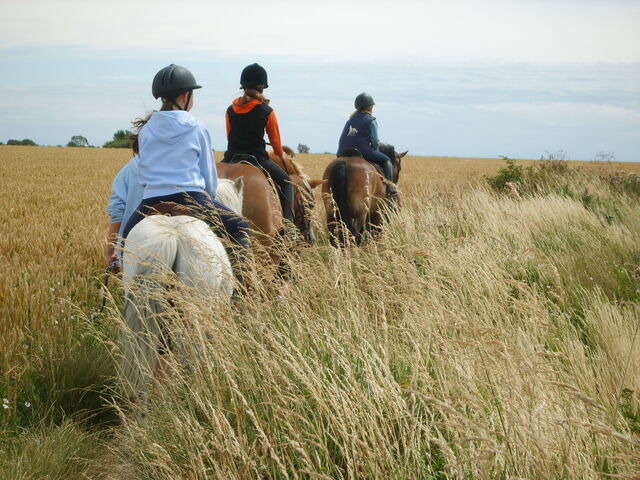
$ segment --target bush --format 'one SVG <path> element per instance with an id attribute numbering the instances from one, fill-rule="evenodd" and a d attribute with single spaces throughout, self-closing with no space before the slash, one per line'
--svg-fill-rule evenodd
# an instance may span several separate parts
<path id="1" fill-rule="evenodd" d="M 515 160 L 507 157 L 501 157 L 506 161 L 507 166 L 499 170 L 497 175 L 493 177 L 485 176 L 485 180 L 495 191 L 503 193 L 515 190 L 521 193 L 547 193 L 551 190 L 561 190 L 565 194 L 562 185 L 566 185 L 569 177 L 573 177 L 578 170 L 569 168 L 565 152 L 559 151 L 554 154 L 548 154 L 541 156 L 540 160 L 533 165 L 526 168 L 520 165 L 516 165 Z"/>
<path id="2" fill-rule="evenodd" d="M 499 170 L 497 175 L 493 177 L 484 176 L 491 187 L 495 190 L 501 192 L 508 190 L 509 184 L 521 184 L 523 181 L 523 167 L 515 164 L 515 160 L 505 157 L 501 157 L 506 161 L 507 166 Z"/>

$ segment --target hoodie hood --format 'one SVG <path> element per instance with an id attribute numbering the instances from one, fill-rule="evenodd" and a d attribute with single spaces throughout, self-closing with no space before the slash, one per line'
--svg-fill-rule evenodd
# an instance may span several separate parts
<path id="1" fill-rule="evenodd" d="M 262 104 L 263 102 L 257 99 L 253 99 L 248 102 L 244 102 L 243 97 L 239 97 L 232 101 L 232 107 L 235 112 L 241 114 L 247 113 L 249 112 L 258 105 Z"/>
<path id="2" fill-rule="evenodd" d="M 162 142 L 168 144 L 173 144 L 177 142 L 186 134 L 192 131 L 198 123 L 197 119 L 186 111 L 175 110 L 171 111 L 162 111 L 154 112 L 144 128 L 155 137 Z"/>

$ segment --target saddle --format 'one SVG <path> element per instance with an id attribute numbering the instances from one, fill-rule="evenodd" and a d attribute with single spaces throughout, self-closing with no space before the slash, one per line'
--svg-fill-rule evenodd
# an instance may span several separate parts
<path id="1" fill-rule="evenodd" d="M 233 155 L 230 159 L 225 159 L 221 162 L 232 164 L 247 164 L 255 167 L 263 173 L 276 190 L 281 202 L 285 201 L 288 209 L 295 215 L 293 208 L 286 199 L 284 199 L 282 191 L 280 187 L 271 177 L 268 171 L 254 155 L 238 153 Z M 285 206 L 282 204 L 283 216 Z M 288 172 L 285 168 L 285 171 L 288 175 Z"/>
<path id="2" fill-rule="evenodd" d="M 221 162 L 231 164 L 242 164 L 242 163 L 251 165 L 261 169 L 260 163 L 257 158 L 253 155 L 239 153 L 241 154 L 234 154 L 232 158 L 228 159 L 223 159 Z"/>
<path id="3" fill-rule="evenodd" d="M 384 172 L 381 166 L 372 162 L 369 162 L 383 178 L 385 185 L 387 181 L 387 180 L 384 174 Z"/>
<path id="4" fill-rule="evenodd" d="M 150 208 L 148 215 L 156 215 L 179 216 L 183 215 L 190 216 L 194 216 L 193 211 L 186 206 L 175 202 L 168 202 L 164 201 L 156 204 Z"/>
<path id="5" fill-rule="evenodd" d="M 338 157 L 356 157 L 363 158 L 363 156 L 361 152 L 356 148 L 347 148 L 337 154 Z"/>
<path id="6" fill-rule="evenodd" d="M 238 153 L 240 154 L 234 154 L 232 158 L 228 159 L 223 159 L 221 163 L 236 164 L 245 164 L 253 166 L 259 170 L 268 178 L 270 178 L 268 172 L 263 167 L 260 163 L 258 159 L 254 155 L 246 154 Z"/>

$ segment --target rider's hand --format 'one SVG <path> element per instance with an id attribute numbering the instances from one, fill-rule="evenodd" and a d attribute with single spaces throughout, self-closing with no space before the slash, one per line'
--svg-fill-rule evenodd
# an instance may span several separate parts
<path id="1" fill-rule="evenodd" d="M 290 164 L 291 166 L 291 160 L 289 156 L 284 152 L 279 156 L 279 157 L 283 164 L 284 169 L 287 174 L 291 173 Z"/>
<path id="2" fill-rule="evenodd" d="M 120 268 L 117 256 L 113 248 L 107 248 L 105 251 L 104 263 L 106 269 L 109 273 L 116 274 L 120 272 Z"/>
<path id="3" fill-rule="evenodd" d="M 113 262 L 108 265 L 106 269 L 108 273 L 115 275 L 119 274 L 121 271 L 120 265 L 117 259 L 114 259 Z"/>
<path id="4" fill-rule="evenodd" d="M 104 249 L 104 265 L 107 270 L 112 273 L 118 273 L 120 270 L 115 248 L 118 233 L 121 223 L 113 223 L 108 226 L 106 241 Z"/>

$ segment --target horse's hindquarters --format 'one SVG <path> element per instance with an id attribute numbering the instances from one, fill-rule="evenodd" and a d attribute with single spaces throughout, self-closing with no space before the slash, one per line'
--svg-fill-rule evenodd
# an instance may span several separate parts
<path id="1" fill-rule="evenodd" d="M 145 218 L 131 230 L 124 247 L 123 264 L 125 295 L 125 326 L 120 341 L 122 357 L 120 368 L 122 379 L 123 393 L 132 400 L 138 399 L 144 393 L 158 366 L 160 350 L 168 347 L 167 342 L 179 343 L 177 338 L 171 334 L 170 316 L 166 309 L 190 304 L 197 300 L 210 303 L 213 297 L 229 297 L 232 293 L 234 283 L 230 263 L 222 243 L 203 221 L 187 216 L 170 217 L 157 215 Z"/>
<path id="2" fill-rule="evenodd" d="M 353 241 L 357 244 L 361 243 L 364 232 L 368 230 L 372 221 L 376 219 L 376 215 L 379 205 L 380 197 L 384 197 L 384 186 L 379 175 L 369 163 L 359 157 L 337 158 L 327 168 L 324 175 L 323 198 L 327 215 L 327 225 L 331 242 L 335 245 L 344 245 Z"/>
<path id="3" fill-rule="evenodd" d="M 216 289 L 227 295 L 231 295 L 233 282 L 229 259 L 220 240 L 203 221 L 187 216 L 179 216 L 171 217 L 156 215 L 146 218 L 134 227 L 127 238 L 123 258 L 125 286 L 135 276 L 146 275 L 175 274 L 180 282 L 188 286 L 207 290 Z"/>

